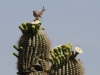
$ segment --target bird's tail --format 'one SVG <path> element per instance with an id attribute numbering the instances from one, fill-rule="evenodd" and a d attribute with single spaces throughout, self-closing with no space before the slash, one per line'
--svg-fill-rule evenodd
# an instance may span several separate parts
<path id="1" fill-rule="evenodd" d="M 41 11 L 42 14 L 46 9 L 44 9 L 44 5 Z"/>

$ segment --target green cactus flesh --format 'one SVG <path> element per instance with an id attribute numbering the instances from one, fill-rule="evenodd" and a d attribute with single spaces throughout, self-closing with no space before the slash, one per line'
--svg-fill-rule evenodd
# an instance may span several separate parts
<path id="1" fill-rule="evenodd" d="M 18 59 L 17 63 L 17 67 L 18 71 L 17 74 L 20 75 L 82 75 L 84 74 L 84 70 L 82 66 L 82 64 L 79 58 L 78 60 L 76 57 L 79 53 L 83 53 L 81 52 L 76 52 L 78 51 L 74 52 L 72 49 L 72 43 L 60 45 L 56 47 L 52 50 L 50 50 L 50 43 L 49 39 L 45 33 L 43 32 L 44 28 L 40 28 L 40 26 L 42 22 L 39 20 L 35 22 L 35 19 L 33 22 L 29 23 L 22 23 L 19 27 L 19 28 L 22 32 L 23 33 L 18 42 L 18 46 L 16 45 L 12 46 L 17 50 L 17 54 L 15 51 L 13 54 Z M 49 60 L 52 63 L 50 68 L 49 66 Z"/>
<path id="2" fill-rule="evenodd" d="M 17 66 L 19 75 L 20 74 L 21 75 L 25 75 L 29 74 L 32 75 L 30 74 L 34 75 L 32 74 L 38 75 L 38 74 L 42 75 L 41 74 L 44 70 L 48 68 L 49 70 L 49 59 L 50 43 L 49 38 L 47 36 L 40 27 L 41 24 L 36 24 L 26 23 L 22 23 L 19 27 L 23 34 L 20 39 L 18 43 L 18 48 L 15 44 L 13 47 L 18 51 L 18 56 L 16 53 L 12 53 L 18 58 Z"/>
<path id="3" fill-rule="evenodd" d="M 76 52 L 74 55 L 74 51 L 72 49 L 72 45 L 70 44 L 66 45 L 68 44 L 65 44 L 61 46 L 58 46 L 52 50 L 50 52 L 51 57 L 49 59 L 52 64 L 51 67 L 50 71 L 50 75 L 83 75 L 84 73 L 84 72 L 81 61 L 80 60 L 80 59 L 75 58 L 76 54 Z"/>

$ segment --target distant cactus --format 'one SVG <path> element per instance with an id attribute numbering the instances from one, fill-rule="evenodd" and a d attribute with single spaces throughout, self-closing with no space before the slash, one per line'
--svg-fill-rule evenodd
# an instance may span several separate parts
<path id="1" fill-rule="evenodd" d="M 47 36 L 43 31 L 41 27 L 40 29 L 41 21 L 39 20 L 35 20 L 30 23 L 22 23 L 19 27 L 23 34 L 20 39 L 18 43 L 18 48 L 15 44 L 13 47 L 18 51 L 18 54 L 14 53 L 13 53 L 18 59 L 17 66 L 18 70 L 18 74 L 23 75 L 27 75 L 33 73 L 31 72 L 36 73 L 40 73 L 44 72 L 44 71 L 47 67 L 49 70 L 49 59 L 50 43 L 49 38 Z M 40 71 L 42 72 L 37 72 Z"/>
<path id="2" fill-rule="evenodd" d="M 50 43 L 49 39 L 45 33 L 42 31 L 45 29 L 40 27 L 42 23 L 40 20 L 36 19 L 29 23 L 22 23 L 19 27 L 19 28 L 22 32 L 23 33 L 18 42 L 18 45 L 14 45 L 13 47 L 18 51 L 17 53 L 15 52 L 12 54 L 18 59 L 17 63 L 17 67 L 18 71 L 17 74 L 20 75 L 82 75 L 84 74 L 84 70 L 81 62 L 80 59 L 77 59 L 76 56 L 81 53 L 82 53 L 82 51 L 79 47 L 75 47 L 76 52 L 75 53 L 72 49 L 72 43 L 60 45 L 56 47 L 52 50 L 50 50 Z M 49 60 L 52 63 L 50 68 L 49 66 Z"/>
<path id="3" fill-rule="evenodd" d="M 78 47 L 76 47 L 76 51 L 74 55 L 74 51 L 72 49 L 72 45 L 70 42 L 67 46 L 67 44 L 61 45 L 56 47 L 52 50 L 50 52 L 51 57 L 49 59 L 52 64 L 51 67 L 50 71 L 50 75 L 83 75 L 84 71 L 83 66 L 82 68 L 82 64 L 80 60 L 81 59 L 76 59 L 75 57 L 80 53 L 82 53 L 82 50 Z"/>

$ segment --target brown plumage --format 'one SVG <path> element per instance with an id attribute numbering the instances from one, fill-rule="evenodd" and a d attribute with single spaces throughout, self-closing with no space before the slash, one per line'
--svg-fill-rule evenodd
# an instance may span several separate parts
<path id="1" fill-rule="evenodd" d="M 39 12 L 35 10 L 33 11 L 33 15 L 37 20 L 40 16 L 41 19 L 42 17 L 43 12 L 47 9 L 44 9 L 44 5 L 42 9 L 40 12 Z"/>

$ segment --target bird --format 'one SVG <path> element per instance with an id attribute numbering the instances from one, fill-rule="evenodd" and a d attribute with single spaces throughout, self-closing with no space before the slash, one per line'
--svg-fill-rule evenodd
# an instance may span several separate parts
<path id="1" fill-rule="evenodd" d="M 33 15 L 36 19 L 41 18 L 42 18 L 42 16 L 43 12 L 47 9 L 44 9 L 44 5 L 42 9 L 40 12 L 39 12 L 35 10 L 33 11 Z"/>

